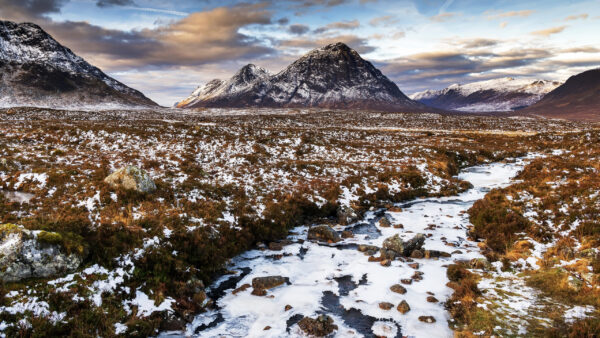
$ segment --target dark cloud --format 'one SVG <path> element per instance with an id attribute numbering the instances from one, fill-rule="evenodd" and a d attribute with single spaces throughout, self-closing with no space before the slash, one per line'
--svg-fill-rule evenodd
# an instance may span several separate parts
<path id="1" fill-rule="evenodd" d="M 134 1 L 132 0 L 98 0 L 96 4 L 99 7 L 123 6 L 131 6 L 135 5 Z"/>
<path id="2" fill-rule="evenodd" d="M 373 52 L 376 48 L 369 45 L 369 39 L 359 37 L 355 35 L 336 35 L 334 36 L 329 36 L 314 38 L 304 38 L 306 37 L 278 41 L 278 46 L 286 48 L 292 48 L 304 50 L 318 48 L 332 43 L 343 42 L 360 53 L 368 53 Z"/>
<path id="3" fill-rule="evenodd" d="M 278 19 L 277 22 L 279 25 L 287 25 L 289 23 L 289 19 L 284 17 L 285 18 Z"/>
<path id="4" fill-rule="evenodd" d="M 61 7 L 69 0 L 0 0 L 0 16 L 4 18 L 17 18 L 21 19 L 30 17 L 31 18 L 37 18 L 47 14 L 60 12 Z"/>
<path id="5" fill-rule="evenodd" d="M 302 35 L 310 31 L 310 27 L 300 24 L 293 24 L 288 27 L 288 32 L 295 35 Z"/>

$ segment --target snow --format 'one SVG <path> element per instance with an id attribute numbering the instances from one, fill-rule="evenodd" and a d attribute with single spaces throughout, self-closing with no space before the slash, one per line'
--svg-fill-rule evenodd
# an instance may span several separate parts
<path id="1" fill-rule="evenodd" d="M 174 299 L 170 298 L 165 299 L 160 305 L 156 306 L 154 300 L 150 299 L 143 291 L 137 290 L 136 292 L 136 296 L 133 300 L 126 302 L 129 305 L 137 307 L 137 316 L 142 317 L 146 317 L 150 315 L 155 312 L 159 312 L 166 311 L 171 312 L 173 311 L 171 307 L 174 302 Z"/>
<path id="2" fill-rule="evenodd" d="M 403 239 L 409 239 L 419 232 L 432 234 L 425 242 L 425 249 L 445 251 L 462 250 L 450 258 L 430 259 L 413 259 L 420 264 L 418 271 L 423 272 L 423 280 L 404 285 L 408 292 L 403 295 L 392 292 L 388 287 L 410 277 L 417 271 L 404 262 L 394 260 L 389 268 L 374 262 L 368 262 L 367 257 L 356 249 L 308 242 L 298 243 L 297 239 L 305 238 L 308 227 L 297 227 L 290 239 L 295 243 L 284 247 L 282 258 L 277 260 L 269 259 L 270 251 L 251 250 L 233 259 L 229 270 L 252 269 L 236 285 L 250 284 L 254 277 L 281 275 L 290 279 L 290 285 L 283 285 L 270 290 L 267 297 L 251 296 L 251 288 L 233 295 L 230 289 L 217 303 L 224 321 L 211 328 L 201 332 L 201 336 L 215 336 L 231 334 L 252 337 L 279 337 L 288 335 L 286 321 L 295 314 L 313 317 L 324 311 L 332 316 L 338 326 L 346 328 L 338 330 L 337 337 L 360 336 L 352 327 L 351 323 L 344 323 L 337 313 L 332 313 L 323 302 L 324 292 L 329 292 L 339 297 L 339 303 L 345 309 L 358 309 L 362 314 L 378 319 L 370 329 L 373 334 L 394 333 L 400 328 L 402 335 L 418 337 L 429 337 L 433 331 L 440 337 L 453 337 L 447 323 L 450 318 L 442 303 L 453 293 L 446 285 L 446 266 L 456 259 L 463 260 L 482 257 L 476 244 L 466 240 L 467 217 L 461 214 L 490 189 L 507 185 L 525 163 L 521 159 L 511 163 L 500 163 L 472 168 L 460 174 L 460 178 L 471 181 L 475 188 L 456 197 L 430 198 L 399 204 L 403 211 L 386 213 L 392 224 L 403 223 L 404 229 L 377 227 L 382 234 L 375 239 L 363 234 L 355 234 L 355 238 L 345 239 L 342 244 L 365 244 L 381 246 L 385 238 L 399 233 Z M 214 320 L 216 313 L 210 312 L 199 316 L 188 328 L 188 333 L 195 332 L 196 328 Z M 340 292 L 338 278 L 348 276 L 357 285 L 345 295 Z M 394 308 L 405 299 L 412 310 L 403 315 Z M 417 317 L 425 315 L 436 317 L 436 323 L 431 324 L 420 322 Z M 379 308 L 379 302 L 391 302 L 395 307 L 387 312 Z M 431 292 L 440 302 L 430 303 L 425 300 Z M 216 287 L 229 278 L 225 276 L 216 281 L 212 287 Z M 346 189 L 342 200 L 351 200 L 351 192 Z M 375 219 L 375 215 L 369 211 L 364 220 Z M 438 226 L 432 230 L 424 229 L 432 222 Z M 288 303 L 293 308 L 287 312 L 283 310 Z M 457 247 L 449 247 L 444 243 L 454 243 Z M 289 333 L 298 332 L 296 326 Z M 271 326 L 270 330 L 264 331 L 265 326 Z M 298 255 L 302 249 L 305 255 Z"/>

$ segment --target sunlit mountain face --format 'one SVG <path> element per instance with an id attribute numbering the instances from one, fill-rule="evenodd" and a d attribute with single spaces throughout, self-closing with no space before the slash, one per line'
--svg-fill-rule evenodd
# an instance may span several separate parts
<path id="1" fill-rule="evenodd" d="M 347 44 L 376 66 L 406 94 L 443 89 L 453 84 L 463 84 L 506 77 L 564 82 L 568 77 L 600 65 L 599 39 L 600 9 L 597 1 L 523 1 L 519 2 L 442 0 L 418 1 L 366 0 L 214 1 L 185 0 L 173 2 L 162 2 L 151 0 L 102 0 L 78 1 L 62 0 L 28 1 L 0 0 L 0 19 L 37 24 L 68 48 L 119 81 L 139 90 L 158 103 L 170 106 L 185 97 L 199 85 L 216 78 L 227 79 L 246 64 L 252 63 L 275 74 L 308 51 L 336 42 Z M 159 76 L 162 81 L 152 81 Z"/>

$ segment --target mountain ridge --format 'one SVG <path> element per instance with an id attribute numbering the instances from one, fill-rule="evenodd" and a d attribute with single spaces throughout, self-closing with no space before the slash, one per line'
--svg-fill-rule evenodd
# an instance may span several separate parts
<path id="1" fill-rule="evenodd" d="M 66 107 L 107 106 L 117 107 L 122 106 L 132 107 L 137 106 L 153 107 L 158 105 L 138 91 L 129 87 L 107 75 L 61 44 L 39 26 L 32 23 L 17 23 L 9 21 L 0 21 L 0 106 L 31 106 L 57 108 Z"/>
<path id="2" fill-rule="evenodd" d="M 273 108 L 284 107 L 296 108 L 307 107 L 386 110 L 429 110 L 426 106 L 411 100 L 391 81 L 369 62 L 365 60 L 355 51 L 343 43 L 335 43 L 311 51 L 304 55 L 277 74 L 271 75 L 267 73 L 240 90 L 227 92 L 214 96 L 215 90 L 211 89 L 215 85 L 220 88 L 226 83 L 235 82 L 241 70 L 228 81 L 214 80 L 199 88 L 189 97 L 178 104 L 178 108 L 219 107 L 226 108 L 269 107 Z"/>

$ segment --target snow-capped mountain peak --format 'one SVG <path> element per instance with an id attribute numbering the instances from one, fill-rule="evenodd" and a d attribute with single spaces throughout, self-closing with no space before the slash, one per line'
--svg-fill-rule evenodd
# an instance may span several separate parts
<path id="1" fill-rule="evenodd" d="M 556 81 L 538 80 L 523 78 L 504 77 L 502 78 L 494 79 L 464 84 L 453 84 L 442 90 L 427 90 L 409 95 L 412 99 L 432 106 L 437 108 L 464 111 L 507 111 L 522 108 L 531 105 L 538 101 L 546 94 L 558 87 L 561 83 Z"/>
<path id="2" fill-rule="evenodd" d="M 212 81 L 197 89 L 190 97 L 179 103 L 177 107 L 314 107 L 380 109 L 389 110 L 409 108 L 423 110 L 424 106 L 413 101 L 403 94 L 398 87 L 369 62 L 361 58 L 357 52 L 343 43 L 335 43 L 310 51 L 277 74 L 271 75 L 266 71 L 252 65 L 245 66 L 226 82 Z"/>
<path id="3" fill-rule="evenodd" d="M 8 21 L 0 21 L 0 68 L 3 74 L 0 92 L 0 106 L 25 105 L 57 107 L 72 106 L 92 106 L 98 104 L 106 104 L 126 106 L 140 105 L 149 106 L 157 105 L 137 91 L 104 74 L 101 70 L 91 65 L 55 40 L 39 26 L 31 23 L 24 23 L 20 24 Z"/>

